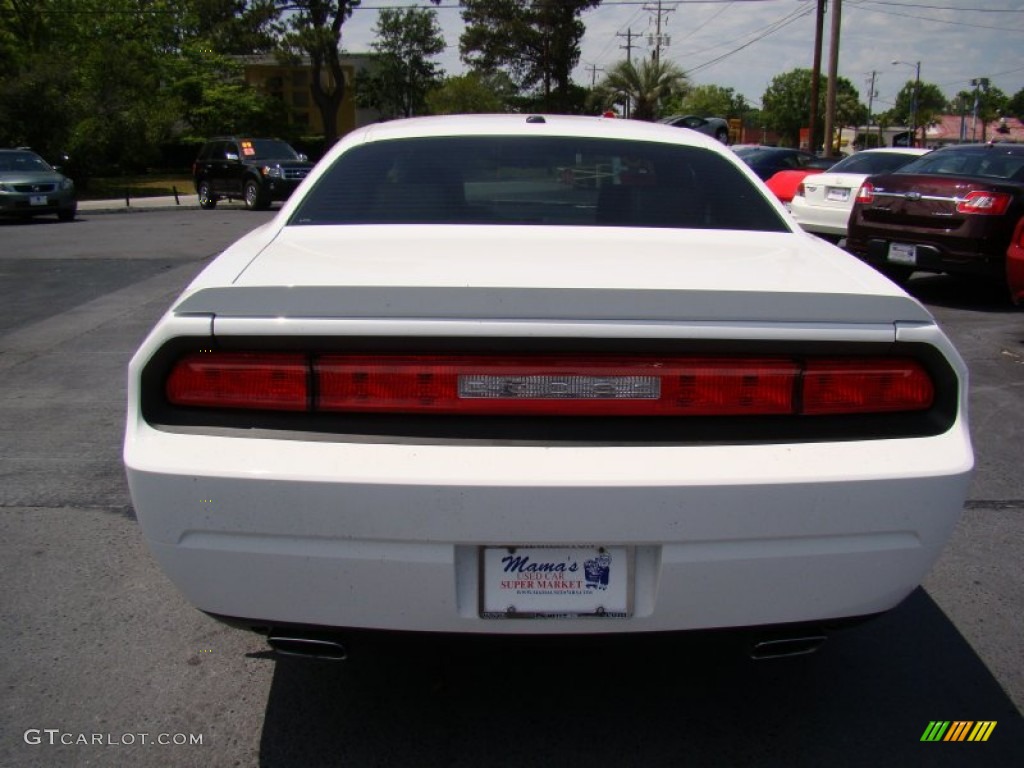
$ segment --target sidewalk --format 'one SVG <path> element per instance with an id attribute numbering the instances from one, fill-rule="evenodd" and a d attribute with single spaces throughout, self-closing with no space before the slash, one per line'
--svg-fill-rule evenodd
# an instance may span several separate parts
<path id="1" fill-rule="evenodd" d="M 173 196 L 153 197 L 133 197 L 126 201 L 124 198 L 99 200 L 79 200 L 78 205 L 78 213 L 121 213 L 126 212 L 183 209 L 198 209 L 198 198 L 194 192 L 190 194 L 180 194 L 177 198 Z"/>
<path id="2" fill-rule="evenodd" d="M 77 209 L 80 214 L 95 214 L 145 212 L 164 210 L 178 210 L 199 209 L 197 194 L 193 192 L 189 194 L 181 194 L 176 198 L 172 196 L 150 197 L 132 197 L 126 202 L 125 198 L 96 200 L 79 200 Z M 244 208 L 244 202 L 233 200 L 219 200 L 217 208 Z"/>

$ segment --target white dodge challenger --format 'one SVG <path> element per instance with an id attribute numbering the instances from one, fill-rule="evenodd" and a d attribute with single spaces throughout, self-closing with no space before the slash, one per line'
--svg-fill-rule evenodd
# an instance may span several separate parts
<path id="1" fill-rule="evenodd" d="M 662 125 L 599 118 L 505 115 L 413 119 L 376 125 L 349 134 L 330 151 L 273 220 L 240 239 L 212 262 L 160 320 L 131 361 L 124 460 L 138 520 L 157 562 L 193 605 L 221 620 L 267 633 L 278 650 L 341 657 L 346 629 L 487 635 L 575 635 L 772 627 L 780 653 L 812 648 L 823 626 L 892 609 L 915 588 L 938 556 L 960 514 L 973 464 L 966 414 L 968 372 L 928 311 L 867 265 L 801 230 L 751 172 L 715 140 Z"/>

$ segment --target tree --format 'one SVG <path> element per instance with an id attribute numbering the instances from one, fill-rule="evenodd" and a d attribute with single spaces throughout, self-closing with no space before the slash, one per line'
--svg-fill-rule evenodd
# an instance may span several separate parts
<path id="1" fill-rule="evenodd" d="M 501 73 L 489 76 L 476 72 L 470 72 L 464 75 L 446 78 L 442 84 L 426 95 L 426 107 L 431 114 L 501 113 L 507 111 L 509 100 L 515 93 L 515 86 Z"/>
<path id="2" fill-rule="evenodd" d="M 800 130 L 807 127 L 810 110 L 810 96 L 812 72 L 808 69 L 798 68 L 776 76 L 771 82 L 762 97 L 762 116 L 765 126 L 779 133 L 785 145 L 799 146 Z M 859 124 L 866 121 L 867 111 L 860 103 L 858 91 L 848 79 L 839 76 L 836 83 L 836 127 Z M 817 135 L 824 135 L 824 119 L 827 82 L 823 77 L 819 94 Z"/>
<path id="3" fill-rule="evenodd" d="M 475 70 L 488 74 L 501 70 L 507 74 L 522 94 L 539 90 L 541 108 L 552 112 L 571 112 L 576 100 L 572 92 L 571 72 L 580 58 L 580 44 L 585 28 L 580 18 L 583 12 L 598 5 L 601 0 L 463 0 L 462 18 L 467 26 L 460 39 L 460 53 L 464 62 Z"/>
<path id="4" fill-rule="evenodd" d="M 1006 107 L 1006 112 L 1011 115 L 1016 116 L 1019 120 L 1024 120 L 1024 87 L 1008 100 Z"/>
<path id="5" fill-rule="evenodd" d="M 703 85 L 694 87 L 678 98 L 670 100 L 665 106 L 665 112 L 673 114 L 693 114 L 702 116 L 735 117 L 743 117 L 753 109 L 746 101 L 742 95 L 736 94 L 733 88 L 714 85 Z"/>
<path id="6" fill-rule="evenodd" d="M 338 125 L 337 114 L 346 92 L 346 84 L 340 58 L 341 27 L 361 0 L 275 0 L 278 7 L 294 11 L 287 21 L 288 30 L 281 39 L 282 52 L 293 58 L 308 57 L 311 69 L 311 95 L 321 115 L 327 145 L 332 144 L 338 137 Z"/>
<path id="7" fill-rule="evenodd" d="M 444 73 L 439 66 L 427 59 L 444 51 L 445 43 L 434 10 L 404 9 L 381 9 L 376 28 L 376 40 L 370 45 L 377 54 L 371 71 L 361 73 L 359 88 L 361 105 L 372 107 L 389 117 L 399 116 L 408 117 L 424 111 L 427 93 L 437 86 Z"/>
<path id="8" fill-rule="evenodd" d="M 635 119 L 653 121 L 660 115 L 660 106 L 663 101 L 679 96 L 688 89 L 688 80 L 685 72 L 672 62 L 665 60 L 656 61 L 652 58 L 643 60 L 637 65 L 629 61 L 622 61 L 612 67 L 595 89 L 595 96 L 604 108 L 609 108 L 616 104 L 630 104 L 631 116 Z"/>
<path id="9" fill-rule="evenodd" d="M 924 137 L 927 126 L 933 122 L 936 116 L 945 113 L 948 101 L 937 85 L 909 80 L 899 92 L 893 108 L 886 113 L 887 120 L 893 124 L 910 125 L 912 121 L 920 133 L 922 147 L 924 144 Z M 915 108 L 915 92 L 916 94 L 916 111 Z"/>

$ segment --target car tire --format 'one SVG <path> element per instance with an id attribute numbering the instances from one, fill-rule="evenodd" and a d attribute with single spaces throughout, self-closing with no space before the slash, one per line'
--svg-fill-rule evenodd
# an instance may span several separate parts
<path id="1" fill-rule="evenodd" d="M 724 144 L 728 144 L 729 134 L 727 129 L 723 128 L 719 128 L 715 134 L 715 138 L 719 141 Z"/>
<path id="2" fill-rule="evenodd" d="M 257 181 L 251 179 L 245 182 L 244 191 L 244 202 L 247 209 L 252 210 L 262 210 L 267 208 L 269 203 L 260 185 Z"/>
<path id="3" fill-rule="evenodd" d="M 209 210 L 215 208 L 217 204 L 217 199 L 211 192 L 209 183 L 204 181 L 199 184 L 197 189 L 200 208 Z"/>

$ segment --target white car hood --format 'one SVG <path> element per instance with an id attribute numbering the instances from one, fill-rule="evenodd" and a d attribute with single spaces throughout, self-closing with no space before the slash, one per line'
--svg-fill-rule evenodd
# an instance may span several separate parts
<path id="1" fill-rule="evenodd" d="M 190 287 L 174 312 L 239 317 L 319 317 L 579 319 L 645 321 L 880 322 L 931 322 L 928 312 L 881 275 L 844 252 L 806 234 L 691 230 L 603 228 L 375 225 L 285 227 L 274 236 L 269 228 L 248 237 L 220 257 Z"/>

